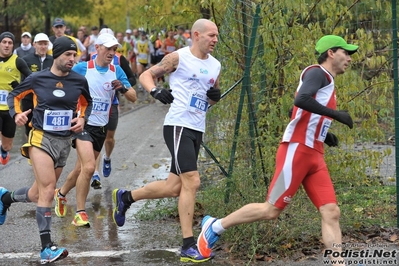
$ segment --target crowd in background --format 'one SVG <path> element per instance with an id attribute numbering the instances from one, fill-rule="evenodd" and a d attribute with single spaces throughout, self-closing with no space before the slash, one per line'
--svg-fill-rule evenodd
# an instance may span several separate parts
<path id="1" fill-rule="evenodd" d="M 144 70 L 152 65 L 159 63 L 165 55 L 173 51 L 186 46 L 191 46 L 191 34 L 190 30 L 180 26 L 175 29 L 165 30 L 152 30 L 148 33 L 142 28 L 125 29 L 125 32 L 114 32 L 108 25 L 92 26 L 89 30 L 85 25 L 81 25 L 75 33 L 62 18 L 56 18 L 53 22 L 52 29 L 54 36 L 47 36 L 48 40 L 48 54 L 51 55 L 52 44 L 56 38 L 66 35 L 72 38 L 78 46 L 80 53 L 77 61 L 80 62 L 90 60 L 90 54 L 95 53 L 95 42 L 102 29 L 109 29 L 108 33 L 113 34 L 122 46 L 117 52 L 121 54 L 127 59 L 134 74 L 138 77 Z M 21 42 L 19 47 L 15 47 L 14 54 L 23 57 L 30 53 L 35 53 L 35 40 L 30 32 L 23 32 L 21 36 Z M 40 32 L 41 40 L 45 34 Z"/>

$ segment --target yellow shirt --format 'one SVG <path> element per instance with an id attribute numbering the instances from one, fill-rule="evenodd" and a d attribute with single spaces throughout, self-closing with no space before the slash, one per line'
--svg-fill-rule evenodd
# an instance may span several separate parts
<path id="1" fill-rule="evenodd" d="M 17 55 L 13 54 L 6 62 L 0 62 L 0 110 L 5 110 L 5 111 L 9 110 L 9 108 L 7 104 L 7 99 L 8 93 L 12 91 L 12 89 L 11 82 L 16 81 L 20 83 L 21 78 L 21 74 L 19 70 L 17 69 L 16 62 Z"/>
<path id="2" fill-rule="evenodd" d="M 80 48 L 79 50 L 79 46 L 76 40 L 77 39 L 72 36 L 68 35 L 63 35 L 69 38 L 75 42 L 77 49 L 77 55 L 75 56 L 80 56 L 82 54 Z M 52 50 L 51 48 L 48 52 L 49 55 L 52 55 Z"/>
<path id="3" fill-rule="evenodd" d="M 119 48 L 115 51 L 121 54 L 126 58 L 128 58 L 129 52 L 132 49 L 130 44 L 126 42 L 123 42 L 122 48 Z"/>
<path id="4" fill-rule="evenodd" d="M 137 49 L 138 53 L 137 58 L 138 62 L 144 64 L 148 64 L 148 59 L 149 51 L 148 53 L 149 45 L 147 40 L 143 42 L 141 40 L 137 42 Z"/>

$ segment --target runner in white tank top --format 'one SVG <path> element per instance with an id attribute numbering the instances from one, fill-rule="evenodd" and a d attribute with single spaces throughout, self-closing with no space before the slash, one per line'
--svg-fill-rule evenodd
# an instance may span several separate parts
<path id="1" fill-rule="evenodd" d="M 205 126 L 206 113 L 209 106 L 215 104 L 220 100 L 221 94 L 219 87 L 219 78 L 221 67 L 220 62 L 210 55 L 218 40 L 218 27 L 212 22 L 205 19 L 199 19 L 192 25 L 192 31 L 193 46 L 180 49 L 165 55 L 161 62 L 142 73 L 139 79 L 144 88 L 156 99 L 165 104 L 171 104 L 164 121 L 164 138 L 172 157 L 170 172 L 166 180 L 156 181 L 136 190 L 128 191 L 116 188 L 113 192 L 113 199 L 116 204 L 113 215 L 115 223 L 119 226 L 123 226 L 125 222 L 125 214 L 130 205 L 137 200 L 171 197 L 179 197 L 179 214 L 183 240 L 180 256 L 180 262 L 202 262 L 211 259 L 213 255 L 204 256 L 199 253 L 193 233 L 193 216 L 196 193 L 200 184 L 200 177 L 197 168 L 197 160 Z M 169 82 L 171 91 L 164 89 L 158 89 L 153 81 L 170 72 Z"/>
<path id="2" fill-rule="evenodd" d="M 200 59 L 193 55 L 189 47 L 185 47 L 176 51 L 179 56 L 179 63 L 176 69 L 170 77 L 169 81 L 174 99 L 165 118 L 164 125 L 180 126 L 185 127 L 202 132 L 205 132 L 205 122 L 206 114 L 209 105 L 206 93 L 215 83 L 219 74 L 221 66 L 220 62 L 211 55 L 210 55 L 205 59 Z"/>

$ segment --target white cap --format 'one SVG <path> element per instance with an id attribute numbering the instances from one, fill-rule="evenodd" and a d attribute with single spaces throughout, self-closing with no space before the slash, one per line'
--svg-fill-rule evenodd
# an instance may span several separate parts
<path id="1" fill-rule="evenodd" d="M 128 29 L 124 32 L 128 34 L 132 34 L 132 30 L 130 29 Z"/>
<path id="2" fill-rule="evenodd" d="M 114 36 L 114 32 L 109 28 L 104 28 L 99 32 L 99 36 L 100 35 L 104 33 L 110 34 Z"/>
<path id="3" fill-rule="evenodd" d="M 21 35 L 21 37 L 24 37 L 26 34 L 30 39 L 32 37 L 30 33 L 28 32 L 23 32 Z"/>
<path id="4" fill-rule="evenodd" d="M 99 35 L 96 41 L 96 44 L 101 45 L 103 45 L 108 48 L 112 47 L 116 45 L 118 45 L 119 48 L 122 48 L 122 46 L 114 36 L 108 33 L 104 33 Z"/>
<path id="5" fill-rule="evenodd" d="M 35 35 L 34 42 L 45 41 L 50 42 L 49 38 L 48 37 L 45 33 L 39 33 Z"/>

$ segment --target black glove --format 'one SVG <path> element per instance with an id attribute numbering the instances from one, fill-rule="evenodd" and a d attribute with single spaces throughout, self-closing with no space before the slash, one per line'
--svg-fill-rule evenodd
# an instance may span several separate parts
<path id="1" fill-rule="evenodd" d="M 337 136 L 335 134 L 331 133 L 327 133 L 324 143 L 328 145 L 330 147 L 334 147 L 338 146 L 339 141 L 338 140 Z"/>
<path id="2" fill-rule="evenodd" d="M 151 96 L 158 100 L 164 104 L 170 104 L 173 102 L 174 98 L 172 94 L 171 93 L 172 90 L 168 89 L 158 89 L 151 91 L 151 93 L 149 94 L 153 95 Z"/>
<path id="3" fill-rule="evenodd" d="M 128 79 L 129 82 L 132 87 L 135 85 L 136 85 L 136 79 L 134 76 Z"/>
<path id="4" fill-rule="evenodd" d="M 14 80 L 15 81 L 13 81 L 8 85 L 11 85 L 14 90 L 19 84 L 18 82 Z"/>
<path id="5" fill-rule="evenodd" d="M 207 91 L 207 94 L 206 94 L 209 99 L 213 101 L 217 102 L 219 101 L 221 97 L 221 93 L 220 89 L 219 89 L 212 87 Z"/>
<path id="6" fill-rule="evenodd" d="M 113 88 L 113 90 L 118 90 L 123 94 L 128 91 L 128 90 L 122 82 L 118 80 L 113 80 L 111 83 L 111 84 Z"/>
<path id="7" fill-rule="evenodd" d="M 346 111 L 336 111 L 333 118 L 338 121 L 346 125 L 351 129 L 353 128 L 353 121 L 351 117 L 348 112 L 348 111 L 344 110 Z"/>

